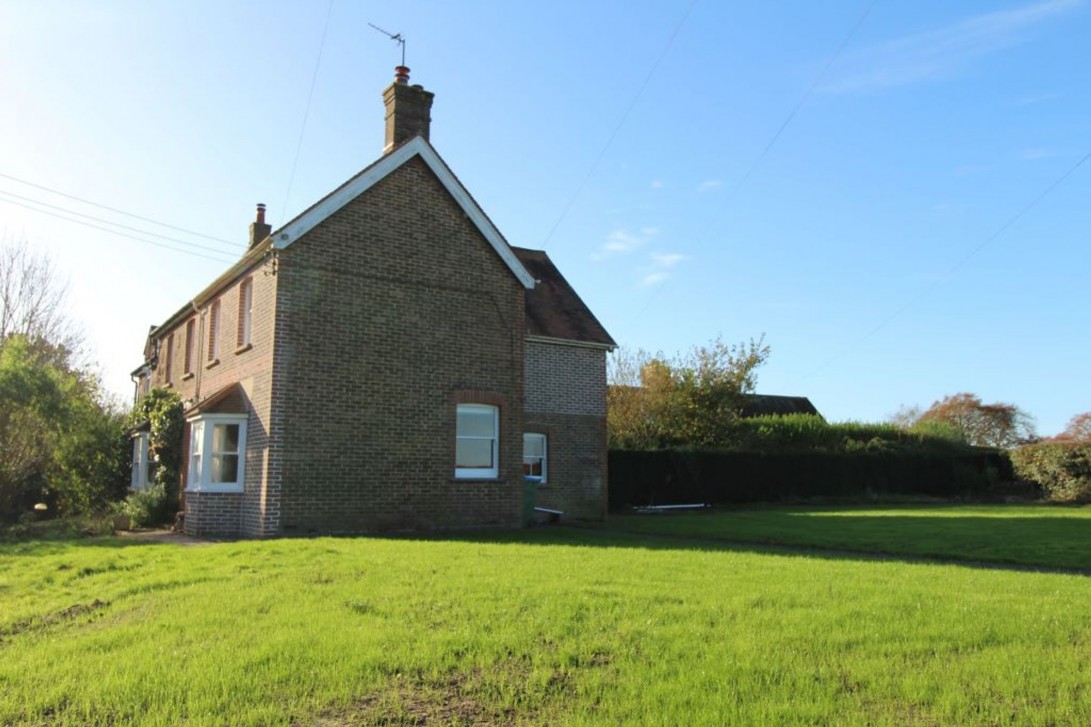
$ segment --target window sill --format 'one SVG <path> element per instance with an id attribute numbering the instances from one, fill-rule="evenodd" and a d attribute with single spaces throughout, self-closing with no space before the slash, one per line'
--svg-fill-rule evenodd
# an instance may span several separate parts
<path id="1" fill-rule="evenodd" d="M 244 353 L 252 349 L 253 347 L 252 343 L 247 343 L 240 346 L 235 349 L 234 353 L 237 355 Z"/>
<path id="2" fill-rule="evenodd" d="M 217 357 L 205 364 L 205 370 L 210 369 L 218 365 L 219 365 L 220 361 Z"/>
<path id="3" fill-rule="evenodd" d="M 183 381 L 187 381 L 194 378 L 194 374 L 192 371 L 185 374 L 184 375 L 181 380 Z"/>
<path id="4" fill-rule="evenodd" d="M 242 494 L 244 491 L 244 486 L 241 484 L 221 484 L 219 485 L 206 485 L 194 487 L 187 487 L 185 491 L 195 493 L 233 494 Z"/>
<path id="5" fill-rule="evenodd" d="M 172 381 L 168 381 L 164 383 L 162 388 L 167 389 L 171 389 L 174 387 L 174 383 Z"/>
<path id="6" fill-rule="evenodd" d="M 492 483 L 503 484 L 507 482 L 506 478 L 494 477 L 454 477 L 450 479 L 450 483 Z"/>

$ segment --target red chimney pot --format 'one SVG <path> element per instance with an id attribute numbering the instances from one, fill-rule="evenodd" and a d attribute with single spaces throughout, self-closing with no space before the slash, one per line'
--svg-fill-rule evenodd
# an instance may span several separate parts
<path id="1" fill-rule="evenodd" d="M 405 66 L 400 65 L 395 67 L 395 83 L 402 84 L 408 84 L 410 69 Z"/>

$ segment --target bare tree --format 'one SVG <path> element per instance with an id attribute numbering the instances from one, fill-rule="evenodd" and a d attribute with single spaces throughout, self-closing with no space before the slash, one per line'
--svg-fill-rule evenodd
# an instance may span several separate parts
<path id="1" fill-rule="evenodd" d="M 65 315 L 64 308 L 67 285 L 59 279 L 53 264 L 47 256 L 32 251 L 25 241 L 15 242 L 5 239 L 0 246 L 0 343 L 12 335 L 24 335 L 30 340 L 44 343 L 54 349 L 63 349 L 70 355 L 78 352 L 82 346 L 82 334 L 74 323 Z"/>

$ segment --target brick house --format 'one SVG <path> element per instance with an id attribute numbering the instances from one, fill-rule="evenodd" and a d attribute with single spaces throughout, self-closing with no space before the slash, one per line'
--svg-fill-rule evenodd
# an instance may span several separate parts
<path id="1" fill-rule="evenodd" d="M 138 394 L 153 387 L 172 387 L 187 402 L 183 478 L 184 527 L 187 534 L 261 537 L 295 533 L 507 526 L 521 525 L 524 477 L 540 480 L 539 504 L 575 518 L 602 519 L 606 508 L 605 356 L 615 343 L 543 251 L 512 248 L 428 142 L 432 94 L 408 83 L 408 69 L 399 66 L 395 82 L 385 90 L 386 140 L 384 155 L 276 231 L 265 223 L 263 205 L 250 229 L 250 246 L 242 258 L 149 334 L 144 364 L 134 372 Z M 148 478 L 147 435 L 134 437 L 133 486 L 144 487 Z"/>

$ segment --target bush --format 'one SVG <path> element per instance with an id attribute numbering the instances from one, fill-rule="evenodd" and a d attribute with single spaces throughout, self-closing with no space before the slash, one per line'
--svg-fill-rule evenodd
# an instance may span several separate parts
<path id="1" fill-rule="evenodd" d="M 1021 478 L 1038 486 L 1049 499 L 1059 502 L 1091 502 L 1091 443 L 1053 441 L 1023 446 L 1013 451 L 1011 455 L 1016 474 Z"/>
<path id="2" fill-rule="evenodd" d="M 150 527 L 162 524 L 172 517 L 176 508 L 165 487 L 161 485 L 157 485 L 150 488 L 134 492 L 120 505 L 119 510 L 120 514 L 129 516 L 132 527 Z"/>

